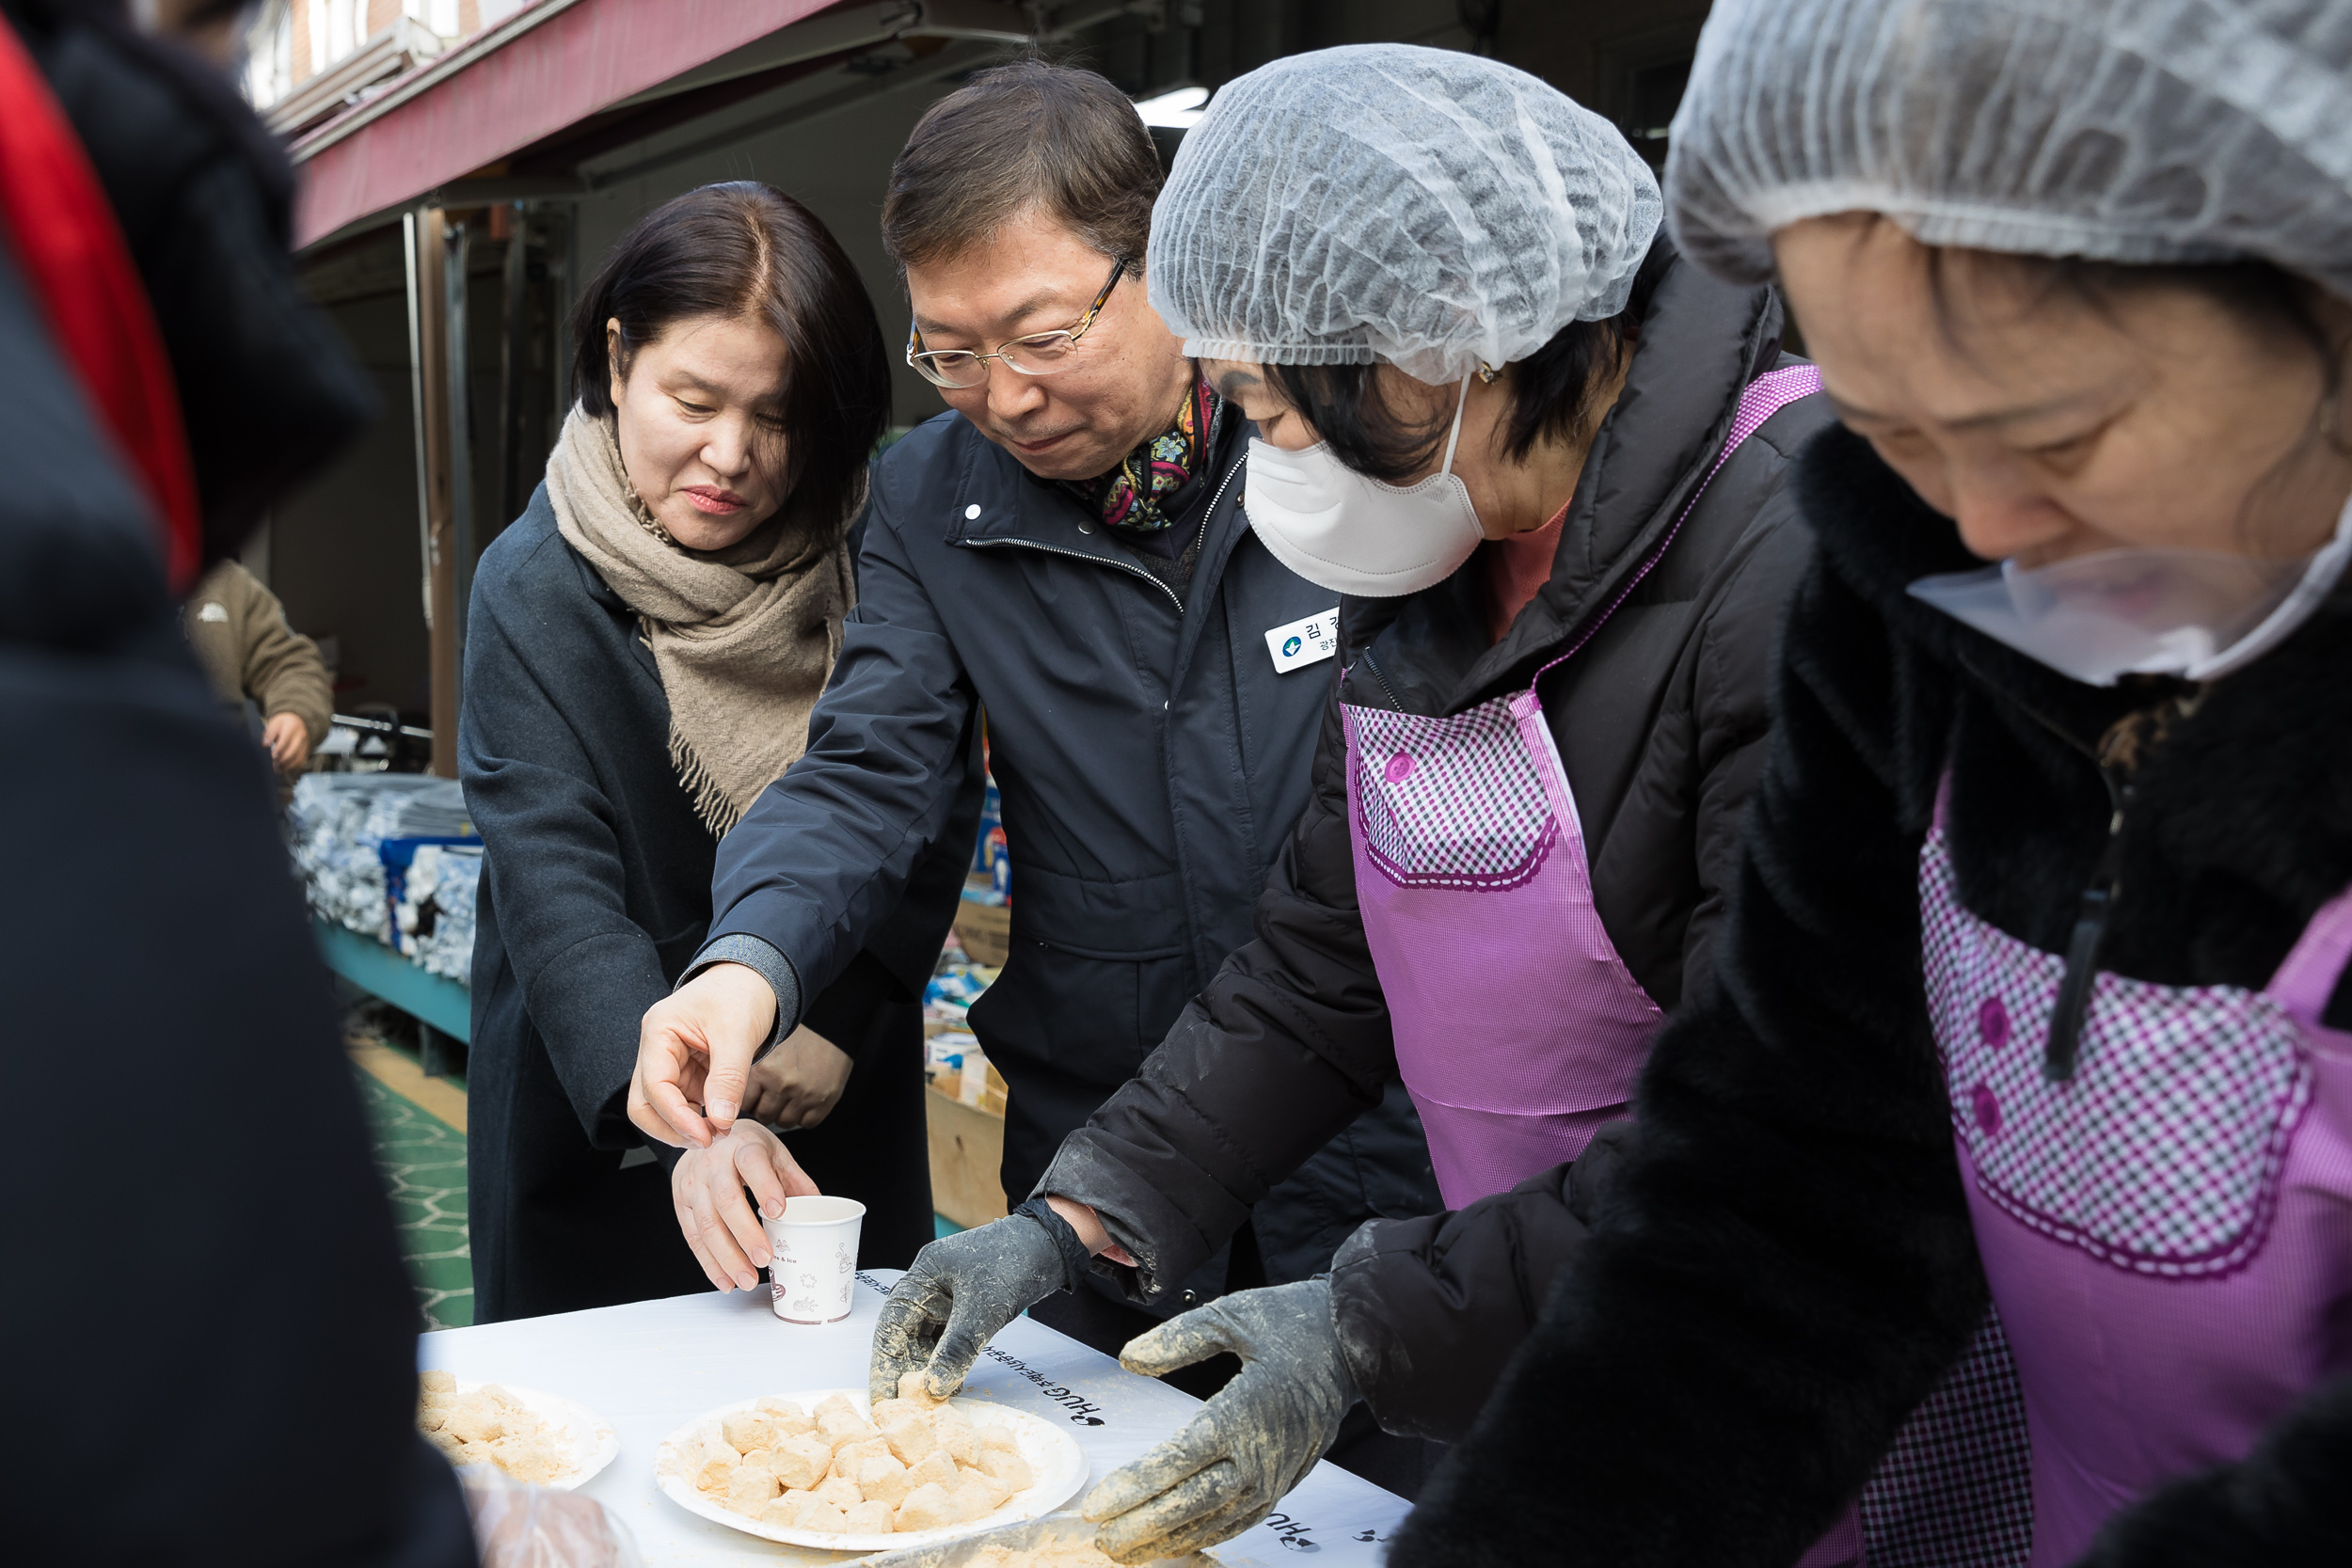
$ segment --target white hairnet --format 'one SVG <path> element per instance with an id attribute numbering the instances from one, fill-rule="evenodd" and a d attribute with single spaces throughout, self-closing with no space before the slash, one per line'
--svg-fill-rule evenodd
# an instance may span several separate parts
<path id="1" fill-rule="evenodd" d="M 1619 313 L 1663 214 L 1656 179 L 1615 128 L 1532 75 L 1476 55 L 1408 45 L 1361 45 L 1286 56 L 1226 84 L 1183 144 L 1153 214 L 1147 269 L 1150 302 L 1194 356 L 1298 364 L 1392 362 L 1419 379 L 1440 384 L 1528 356 L 1570 322 Z"/>
<path id="2" fill-rule="evenodd" d="M 1803 218 L 1850 211 L 1883 213 L 1924 243 L 2141 264 L 2264 259 L 2352 296 L 2352 4 L 2343 0 L 1719 0 L 1702 36 L 1689 87 L 1672 127 L 1668 171 L 1676 237 L 1685 252 L 1724 276 L 1755 281 L 1770 272 L 1769 234 Z"/>

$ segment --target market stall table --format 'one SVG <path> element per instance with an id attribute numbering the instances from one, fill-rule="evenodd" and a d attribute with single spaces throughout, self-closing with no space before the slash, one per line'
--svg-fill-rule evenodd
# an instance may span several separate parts
<path id="1" fill-rule="evenodd" d="M 628 1523 L 650 1568 L 699 1568 L 705 1564 L 850 1562 L 859 1556 L 783 1546 L 700 1519 L 660 1494 L 654 1480 L 655 1450 L 663 1436 L 700 1413 L 750 1397 L 808 1388 L 864 1386 L 872 1331 L 894 1270 L 859 1275 L 850 1317 L 815 1328 L 783 1323 L 770 1309 L 767 1291 L 700 1294 L 426 1334 L 420 1340 L 420 1365 L 473 1379 L 534 1387 L 584 1403 L 611 1423 L 619 1436 L 619 1458 L 581 1488 Z M 1024 1316 L 995 1337 L 966 1383 L 967 1395 L 1065 1421 L 1090 1461 L 1089 1485 L 1176 1432 L 1200 1402 Z M 1372 1568 L 1409 1506 L 1404 1499 L 1324 1463 L 1263 1523 L 1212 1554 L 1233 1568 L 1293 1562 L 1310 1553 L 1326 1568 Z"/>

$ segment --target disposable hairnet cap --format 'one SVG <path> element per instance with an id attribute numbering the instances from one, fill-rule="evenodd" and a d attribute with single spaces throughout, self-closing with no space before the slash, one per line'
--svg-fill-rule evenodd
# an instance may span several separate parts
<path id="1" fill-rule="evenodd" d="M 1153 214 L 1146 272 L 1151 303 L 1193 356 L 1297 364 L 1392 362 L 1423 382 L 1450 384 L 1475 369 L 1526 358 L 1569 323 L 1619 313 L 1663 214 L 1656 179 L 1614 127 L 1532 75 L 1475 55 L 1400 44 L 1333 48 L 1279 59 L 1225 85 L 1181 147 Z"/>
<path id="2" fill-rule="evenodd" d="M 2342 0 L 1716 0 L 1671 137 L 1667 180 L 1675 234 L 1683 251 L 1723 276 L 1753 282 L 1770 272 L 1769 235 L 1803 218 L 1852 211 L 1882 214 L 1927 244 L 2146 264 L 2265 259 L 2352 297 L 2352 3 Z"/>

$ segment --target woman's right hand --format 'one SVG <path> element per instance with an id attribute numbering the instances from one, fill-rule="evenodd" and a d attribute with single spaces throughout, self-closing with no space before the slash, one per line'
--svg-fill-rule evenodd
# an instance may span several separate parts
<path id="1" fill-rule="evenodd" d="M 755 1289 L 758 1270 L 772 1260 L 760 1215 L 782 1217 L 788 1196 L 817 1196 L 819 1191 L 771 1131 L 746 1117 L 705 1147 L 688 1148 L 672 1170 L 674 1207 L 685 1239 L 715 1289 Z M 760 1206 L 755 1213 L 745 1194 L 747 1186 Z"/>

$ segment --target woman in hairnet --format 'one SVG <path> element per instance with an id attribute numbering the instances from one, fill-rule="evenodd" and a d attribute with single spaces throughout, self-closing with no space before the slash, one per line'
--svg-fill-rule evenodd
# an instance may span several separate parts
<path id="1" fill-rule="evenodd" d="M 1336 616 L 1266 633 L 1276 663 L 1332 688 L 1313 796 L 1260 906 L 1257 930 L 1131 1082 L 1065 1145 L 1024 1213 L 930 1247 L 894 1295 L 876 1342 L 877 1391 L 917 1365 L 948 1392 L 984 1338 L 1029 1302 L 1099 1266 L 1149 1306 L 1236 1231 L 1258 1198 L 1402 1077 L 1420 1111 L 1448 1214 L 1374 1223 L 1342 1248 L 1330 1277 L 1228 1297 L 1133 1342 L 1126 1364 L 1156 1374 L 1231 1350 L 1247 1366 L 1173 1444 L 1109 1478 L 1087 1503 L 1115 1556 L 1171 1556 L 1252 1525 L 1325 1453 L 1358 1398 L 1391 1433 L 1459 1436 L 1582 1235 L 1602 1127 L 1621 1118 L 1662 1012 L 1705 985 L 1730 882 L 1740 805 L 1761 764 L 1771 644 L 1809 546 L 1784 483 L 1795 449 L 1828 421 L 1812 370 L 1782 354 L 1783 310 L 1769 286 L 1721 283 L 1683 261 L 1657 231 L 1662 207 L 1652 174 L 1612 126 L 1526 73 L 1457 52 L 1375 45 L 1287 57 L 1228 85 L 1186 141 L 1155 212 L 1147 273 L 1154 307 L 1255 424 L 1244 503 L 1256 532 L 1292 569 L 1331 590 Z"/>
<path id="2" fill-rule="evenodd" d="M 1780 277 L 1843 423 L 1803 454 L 1795 482 L 1820 551 L 1790 610 L 1776 692 L 1778 726 L 1710 991 L 1693 1000 L 1655 1049 L 1638 1101 L 1644 1132 L 1594 1232 L 1501 1389 L 1393 1548 L 1390 1563 L 1787 1564 L 1859 1495 L 1870 1564 L 2284 1565 L 2352 1562 L 2352 446 L 2343 395 L 2352 315 L 2352 12 L 2344 0 L 1721 0 L 1674 130 L 1669 201 L 1685 251 L 1725 278 Z M 1924 1480 L 1975 1494 L 1939 1514 L 1912 1506 Z"/>

